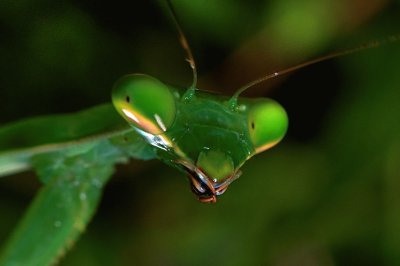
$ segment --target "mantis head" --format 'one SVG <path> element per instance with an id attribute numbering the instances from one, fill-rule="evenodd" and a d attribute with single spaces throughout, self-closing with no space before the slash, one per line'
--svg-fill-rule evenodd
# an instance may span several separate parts
<path id="1" fill-rule="evenodd" d="M 234 99 L 236 103 L 233 107 L 226 98 L 205 93 L 197 92 L 188 98 L 185 93 L 180 93 L 156 79 L 147 75 L 133 74 L 121 78 L 114 86 L 112 98 L 115 108 L 128 123 L 152 145 L 158 148 L 158 158 L 181 169 L 188 174 L 192 190 L 202 202 L 216 202 L 217 197 L 225 192 L 229 185 L 241 175 L 240 167 L 252 156 L 268 149 L 275 145 L 282 139 L 286 132 L 288 123 L 286 112 L 278 103 L 270 99 L 263 98 L 253 99 Z"/>

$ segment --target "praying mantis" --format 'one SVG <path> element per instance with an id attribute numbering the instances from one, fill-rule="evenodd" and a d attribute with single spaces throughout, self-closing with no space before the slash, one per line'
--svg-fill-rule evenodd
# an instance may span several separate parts
<path id="1" fill-rule="evenodd" d="M 11 125 L 0 130 L 2 152 L 0 156 L 0 175 L 6 175 L 35 167 L 45 184 L 52 184 L 52 175 L 61 168 L 79 164 L 80 157 L 92 154 L 101 162 L 106 161 L 108 177 L 114 164 L 127 161 L 130 157 L 142 159 L 157 158 L 188 174 L 192 190 L 202 202 L 214 202 L 240 174 L 239 168 L 254 155 L 274 146 L 283 138 L 289 123 L 285 110 L 275 101 L 268 99 L 248 99 L 239 97 L 240 93 L 256 84 L 313 63 L 353 52 L 360 49 L 369 48 L 365 46 L 326 56 L 286 70 L 277 72 L 263 77 L 242 87 L 233 97 L 222 97 L 197 90 L 196 85 L 197 76 L 195 62 L 169 2 L 170 7 L 179 32 L 182 45 L 186 50 L 189 64 L 193 71 L 193 83 L 187 90 L 181 91 L 146 75 L 138 74 L 125 76 L 115 84 L 112 96 L 114 107 L 108 104 L 75 114 L 54 117 L 40 118 Z M 77 195 L 84 203 L 89 194 L 79 185 L 85 180 L 73 180 L 81 189 Z M 38 132 L 33 138 L 24 142 L 24 133 L 29 130 Z M 93 186 L 100 189 L 105 181 L 97 179 L 89 180 Z M 65 224 L 59 217 L 52 222 L 57 227 Z M 43 131 L 50 132 L 43 140 L 41 135 Z M 92 158 L 88 158 L 83 165 L 90 165 Z M 44 169 L 52 165 L 56 169 Z M 121 119 L 114 109 L 126 120 Z M 80 231 L 84 226 L 77 227 Z"/>

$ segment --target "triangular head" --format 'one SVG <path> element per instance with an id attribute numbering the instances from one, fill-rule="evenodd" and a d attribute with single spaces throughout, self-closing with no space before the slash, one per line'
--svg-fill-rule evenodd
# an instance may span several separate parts
<path id="1" fill-rule="evenodd" d="M 288 125 L 288 119 L 285 110 L 274 100 L 263 98 L 250 99 L 246 98 L 232 98 L 220 96 L 191 88 L 185 91 L 180 91 L 171 87 L 152 77 L 141 74 L 133 74 L 122 77 L 114 86 L 112 100 L 116 109 L 129 124 L 144 137 L 147 142 L 157 148 L 158 157 L 165 162 L 187 173 L 190 181 L 192 190 L 202 202 L 215 202 L 217 197 L 223 193 L 231 182 L 239 177 L 241 173 L 239 169 L 252 156 L 268 149 L 277 144 L 285 135 Z"/>

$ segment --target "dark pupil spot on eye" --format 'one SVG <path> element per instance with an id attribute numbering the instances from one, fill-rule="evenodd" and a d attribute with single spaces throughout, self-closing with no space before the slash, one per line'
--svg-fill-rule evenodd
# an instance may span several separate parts
<path id="1" fill-rule="evenodd" d="M 126 96 L 126 102 L 130 103 L 128 102 L 130 102 L 130 97 L 128 96 Z"/>
<path id="2" fill-rule="evenodd" d="M 254 129 L 255 128 L 255 124 L 253 120 L 251 123 L 251 128 Z"/>

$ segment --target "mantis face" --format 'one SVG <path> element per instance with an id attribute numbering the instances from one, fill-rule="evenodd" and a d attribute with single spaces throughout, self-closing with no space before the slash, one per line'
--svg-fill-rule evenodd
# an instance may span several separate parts
<path id="1" fill-rule="evenodd" d="M 286 113 L 282 107 L 273 100 L 264 98 L 252 99 L 239 99 L 233 106 L 227 97 L 222 97 L 191 89 L 184 93 L 175 90 L 152 77 L 140 74 L 133 74 L 121 78 L 115 85 L 113 90 L 112 99 L 114 106 L 121 116 L 138 132 L 144 137 L 147 142 L 157 148 L 159 158 L 167 163 L 180 169 L 188 174 L 192 190 L 202 202 L 216 202 L 216 197 L 224 193 L 231 182 L 239 177 L 241 173 L 239 169 L 249 158 L 277 144 L 283 137 L 287 129 L 288 121 Z"/>

